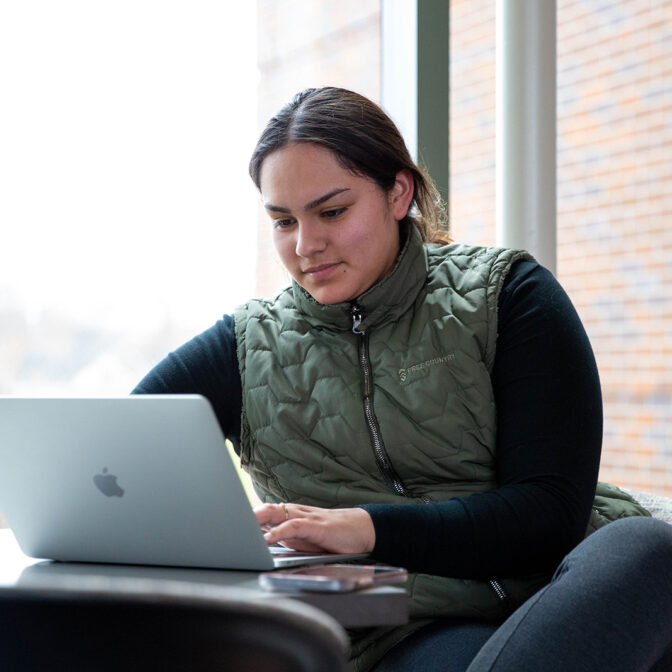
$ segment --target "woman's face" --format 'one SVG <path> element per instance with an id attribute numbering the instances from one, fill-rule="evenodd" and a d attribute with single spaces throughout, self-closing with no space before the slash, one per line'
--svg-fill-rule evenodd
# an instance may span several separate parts
<path id="1" fill-rule="evenodd" d="M 392 270 L 399 252 L 399 221 L 406 215 L 413 196 L 413 179 L 410 171 L 401 170 L 391 191 L 386 194 L 373 180 L 355 175 L 343 167 L 329 150 L 313 143 L 293 143 L 268 155 L 263 162 L 260 173 L 260 188 L 264 204 L 272 220 L 274 243 L 283 264 L 294 279 L 320 303 L 331 304 L 352 300 L 363 293 Z"/>

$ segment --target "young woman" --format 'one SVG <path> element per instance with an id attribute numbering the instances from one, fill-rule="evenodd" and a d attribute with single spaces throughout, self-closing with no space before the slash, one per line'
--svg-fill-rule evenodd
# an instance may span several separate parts
<path id="1" fill-rule="evenodd" d="M 351 91 L 326 87 L 301 92 L 268 123 L 253 154 L 249 169 L 270 218 L 277 253 L 294 282 L 275 299 L 250 301 L 169 356 L 142 380 L 135 393 L 199 393 L 208 397 L 265 504 L 256 511 L 269 543 L 280 542 L 296 549 L 370 553 L 372 559 L 409 568 L 410 624 L 351 633 L 356 670 L 653 670 L 672 663 L 672 599 L 672 531 L 619 491 L 597 483 L 602 427 L 600 385 L 592 351 L 577 314 L 556 280 L 524 251 L 450 244 L 443 228 L 441 203 L 430 180 L 413 162 L 396 127 L 378 106 Z"/>

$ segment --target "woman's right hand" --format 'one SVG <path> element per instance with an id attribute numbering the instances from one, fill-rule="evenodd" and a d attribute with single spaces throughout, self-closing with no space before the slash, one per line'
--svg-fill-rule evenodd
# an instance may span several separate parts
<path id="1" fill-rule="evenodd" d="M 264 504 L 254 509 L 255 515 L 265 532 L 264 536 L 269 545 L 278 543 L 293 549 L 310 552 L 353 553 L 368 553 L 373 550 L 375 543 L 375 531 L 371 517 L 363 508 L 328 509 L 298 504 Z"/>

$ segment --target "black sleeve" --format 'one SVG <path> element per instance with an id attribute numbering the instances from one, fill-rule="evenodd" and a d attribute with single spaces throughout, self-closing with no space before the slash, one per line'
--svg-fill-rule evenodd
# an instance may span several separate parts
<path id="1" fill-rule="evenodd" d="M 602 410 L 600 384 L 592 349 L 579 318 L 566 293 L 548 271 L 532 261 L 515 263 L 507 278 L 499 300 L 499 331 L 492 379 L 497 410 L 497 436 L 496 461 L 498 488 L 492 491 L 425 505 L 365 505 L 372 516 L 376 532 L 375 559 L 427 573 L 464 578 L 503 578 L 551 568 L 584 537 L 596 485 L 602 438 Z"/>
<path id="2" fill-rule="evenodd" d="M 240 419 L 242 400 L 241 382 L 236 353 L 236 345 L 233 316 L 226 315 L 210 328 L 172 352 L 148 373 L 131 393 L 136 394 L 201 394 L 209 400 L 214 410 L 225 436 L 231 440 L 238 452 L 239 447 Z"/>

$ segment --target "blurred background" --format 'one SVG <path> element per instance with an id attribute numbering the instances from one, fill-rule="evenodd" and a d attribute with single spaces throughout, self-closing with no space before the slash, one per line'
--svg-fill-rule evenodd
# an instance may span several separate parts
<path id="1" fill-rule="evenodd" d="M 385 105 L 384 83 L 399 65 L 392 57 L 406 45 L 383 45 L 384 14 L 400 10 L 395 0 L 262 0 L 246 2 L 118 0 L 114 4 L 67 0 L 57 2 L 0 3 L 0 310 L 0 394 L 126 394 L 164 355 L 254 295 L 272 295 L 288 283 L 271 247 L 269 226 L 247 173 L 247 163 L 260 128 L 295 93 L 309 86 L 347 86 Z M 585 324 L 600 368 L 605 408 L 602 480 L 672 496 L 672 0 L 557 0 L 557 274 Z M 495 245 L 495 138 L 496 6 L 495 0 L 450 0 L 445 30 L 449 100 L 447 132 L 436 139 L 448 160 L 446 193 L 453 239 L 470 244 Z"/>

